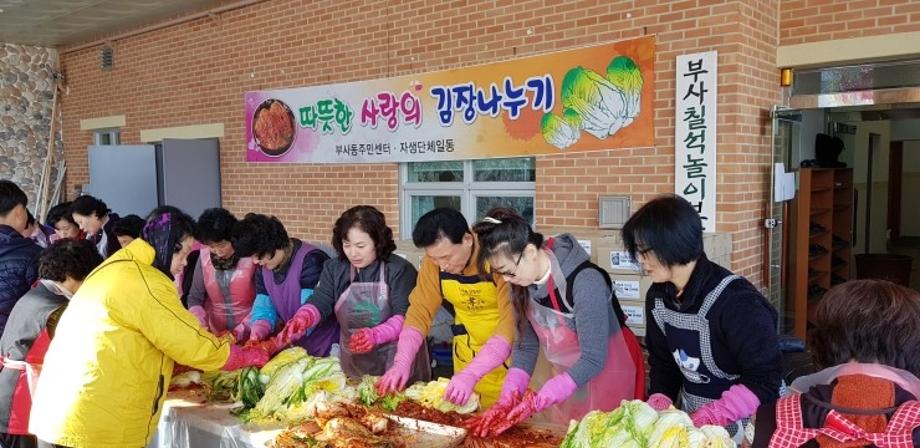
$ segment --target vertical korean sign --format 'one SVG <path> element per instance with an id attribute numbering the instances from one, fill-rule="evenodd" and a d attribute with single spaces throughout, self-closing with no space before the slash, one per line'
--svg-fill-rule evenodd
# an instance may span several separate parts
<path id="1" fill-rule="evenodd" d="M 716 173 L 717 135 L 716 131 L 717 119 L 717 51 L 677 56 L 675 116 L 675 193 L 687 199 L 697 210 L 700 214 L 705 232 L 714 232 L 716 228 Z"/>

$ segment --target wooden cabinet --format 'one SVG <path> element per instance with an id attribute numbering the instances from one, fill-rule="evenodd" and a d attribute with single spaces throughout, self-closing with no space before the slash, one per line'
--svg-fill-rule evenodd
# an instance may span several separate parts
<path id="1" fill-rule="evenodd" d="M 813 320 L 815 307 L 829 288 L 850 279 L 852 247 L 853 201 L 853 180 L 852 169 L 846 168 L 832 169 L 804 168 L 799 171 L 799 190 L 795 201 L 790 266 L 791 270 L 790 309 L 786 312 L 791 314 L 795 336 L 806 342 L 808 328 Z"/>

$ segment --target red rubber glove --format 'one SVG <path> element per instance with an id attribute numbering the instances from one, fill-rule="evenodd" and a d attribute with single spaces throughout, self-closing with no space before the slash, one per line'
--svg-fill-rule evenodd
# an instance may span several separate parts
<path id="1" fill-rule="evenodd" d="M 352 353 L 361 354 L 370 352 L 376 345 L 373 340 L 373 336 L 371 328 L 361 328 L 354 332 L 351 336 L 348 343 L 348 348 Z"/>
<path id="2" fill-rule="evenodd" d="M 242 348 L 235 345 L 230 345 L 230 354 L 227 361 L 221 369 L 225 371 L 231 371 L 250 366 L 261 367 L 267 363 L 270 357 L 267 351 L 259 347 Z"/>
<path id="3" fill-rule="evenodd" d="M 321 314 L 317 308 L 312 304 L 307 304 L 300 307 L 293 317 L 287 323 L 282 331 L 285 343 L 291 343 L 300 340 L 306 333 L 306 331 L 314 326 L 319 322 Z"/>

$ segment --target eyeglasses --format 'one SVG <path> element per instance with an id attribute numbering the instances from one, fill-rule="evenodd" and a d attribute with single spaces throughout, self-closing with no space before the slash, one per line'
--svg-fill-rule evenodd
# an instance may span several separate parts
<path id="1" fill-rule="evenodd" d="M 510 277 L 514 277 L 516 276 L 516 272 L 519 266 L 521 261 L 524 254 L 523 250 L 517 259 L 517 260 L 514 265 L 514 270 L 510 272 L 503 272 L 498 270 L 494 270 L 492 271 L 500 275 Z"/>

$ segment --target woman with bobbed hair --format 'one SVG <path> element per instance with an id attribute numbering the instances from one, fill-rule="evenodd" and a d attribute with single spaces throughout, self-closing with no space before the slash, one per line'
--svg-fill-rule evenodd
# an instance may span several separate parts
<path id="1" fill-rule="evenodd" d="M 392 231 L 387 225 L 384 215 L 373 206 L 361 205 L 345 211 L 334 224 L 332 243 L 340 255 L 326 263 L 315 292 L 313 301 L 323 317 L 335 315 L 341 330 L 341 360 L 344 371 L 351 377 L 366 375 L 382 375 L 392 362 L 396 349 L 396 342 L 402 329 L 409 303 L 408 297 L 416 282 L 417 270 L 410 262 L 392 253 L 396 248 Z M 418 350 L 410 381 L 426 380 L 430 379 L 428 350 Z"/>

